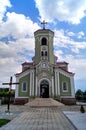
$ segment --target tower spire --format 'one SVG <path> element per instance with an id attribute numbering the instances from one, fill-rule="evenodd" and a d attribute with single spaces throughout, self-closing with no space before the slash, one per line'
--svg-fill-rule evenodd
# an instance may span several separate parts
<path id="1" fill-rule="evenodd" d="M 43 29 L 45 29 L 45 24 L 46 26 L 47 22 L 46 23 L 44 19 L 43 22 L 40 23 L 43 25 Z"/>

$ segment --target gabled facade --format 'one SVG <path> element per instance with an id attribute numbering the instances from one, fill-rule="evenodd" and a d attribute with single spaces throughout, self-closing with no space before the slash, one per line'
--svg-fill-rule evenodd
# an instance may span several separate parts
<path id="1" fill-rule="evenodd" d="M 18 83 L 19 81 L 19 85 L 16 86 L 15 99 L 15 103 L 22 101 L 24 102 L 28 102 L 28 100 L 30 97 L 34 97 L 49 98 L 49 97 L 54 98 L 61 101 L 66 104 L 75 104 L 75 99 L 74 80 L 74 73 L 68 71 L 68 63 L 64 62 L 58 62 L 56 56 L 54 56 L 53 48 L 53 44 L 54 32 L 48 29 L 41 29 L 34 32 L 35 44 L 35 56 L 32 58 L 33 62 L 24 62 L 22 65 L 22 72 L 16 74 L 16 79 Z"/>

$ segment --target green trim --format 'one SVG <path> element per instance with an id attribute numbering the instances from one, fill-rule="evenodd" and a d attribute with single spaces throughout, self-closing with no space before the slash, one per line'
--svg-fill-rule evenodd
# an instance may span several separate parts
<path id="1" fill-rule="evenodd" d="M 40 53 L 41 49 L 42 46 L 47 46 L 48 50 L 47 51 L 48 55 L 47 53 L 48 61 L 52 64 L 54 64 L 54 60 L 55 60 L 53 52 L 53 41 L 54 33 L 50 30 L 39 30 L 34 33 L 35 39 L 35 53 L 34 60 L 36 64 L 40 62 L 41 58 L 41 51 Z M 42 38 L 46 38 L 47 40 L 47 45 L 41 45 L 41 42 Z"/>
<path id="2" fill-rule="evenodd" d="M 59 75 L 60 87 L 60 96 L 71 96 L 71 82 L 70 77 L 68 77 L 60 73 Z M 63 82 L 66 82 L 68 86 L 68 91 L 63 91 L 63 87 L 61 86 L 63 86 Z"/>
<path id="3" fill-rule="evenodd" d="M 20 82 L 19 87 L 19 96 L 21 97 L 25 97 L 29 96 L 30 86 L 30 74 L 27 75 L 19 79 L 19 84 Z M 23 92 L 25 91 L 22 91 L 22 86 L 23 82 L 26 82 L 27 84 L 27 91 Z"/>

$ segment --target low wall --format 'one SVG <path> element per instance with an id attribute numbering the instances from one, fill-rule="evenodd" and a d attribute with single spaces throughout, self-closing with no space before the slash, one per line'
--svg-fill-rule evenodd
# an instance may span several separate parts
<path id="1" fill-rule="evenodd" d="M 28 102 L 28 98 L 15 98 L 14 103 L 14 105 L 23 105 Z"/>
<path id="2" fill-rule="evenodd" d="M 75 105 L 76 103 L 76 99 L 74 98 L 61 98 L 60 102 L 61 100 L 61 104 L 62 103 L 66 105 Z"/>

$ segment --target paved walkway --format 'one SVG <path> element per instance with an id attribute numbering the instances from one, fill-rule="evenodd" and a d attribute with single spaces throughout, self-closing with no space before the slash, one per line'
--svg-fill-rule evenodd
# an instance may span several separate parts
<path id="1" fill-rule="evenodd" d="M 18 117 L 14 118 L 11 122 L 4 126 L 0 128 L 0 130 L 75 130 L 75 128 L 73 126 L 64 115 L 57 107 L 51 108 L 45 107 L 47 108 L 31 108 L 28 112 L 24 112 L 18 115 Z"/>
<path id="2" fill-rule="evenodd" d="M 75 113 L 80 110 L 80 106 L 74 105 L 76 106 L 68 106 L 61 104 L 60 103 L 55 101 L 52 99 L 36 99 L 31 102 L 26 104 L 27 105 L 11 105 L 10 108 L 11 113 L 5 113 L 6 109 L 7 111 L 7 106 L 0 106 L 0 118 L 8 118 L 12 120 L 11 122 L 4 126 L 0 128 L 0 130 L 75 130 L 75 127 L 73 125 L 76 120 L 78 117 L 78 115 L 76 116 L 72 114 L 68 113 L 68 111 L 71 112 L 75 111 Z M 86 115 L 84 119 L 83 117 L 80 121 L 82 123 L 84 121 L 86 121 Z M 81 129 L 77 129 L 80 130 L 86 130 L 84 129 L 85 123 L 82 126 L 81 124 Z M 75 123 L 76 127 L 79 126 L 78 123 Z M 74 123 L 71 123 L 68 119 L 69 118 L 72 122 Z M 64 116 L 63 111 L 66 111 Z M 71 116 L 72 116 L 72 120 L 71 120 Z M 85 109 L 86 111 L 86 106 Z"/>

